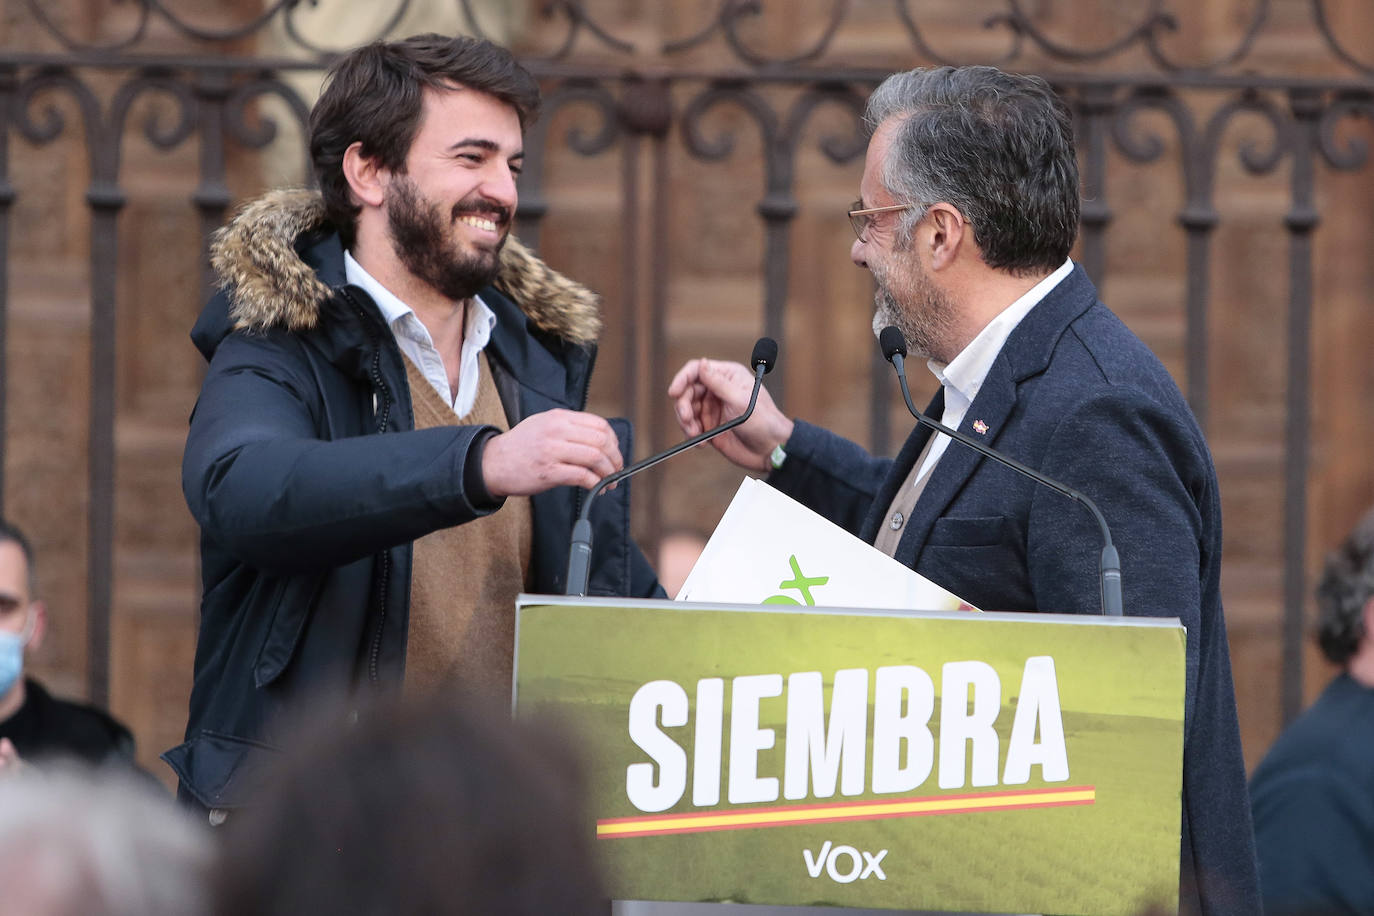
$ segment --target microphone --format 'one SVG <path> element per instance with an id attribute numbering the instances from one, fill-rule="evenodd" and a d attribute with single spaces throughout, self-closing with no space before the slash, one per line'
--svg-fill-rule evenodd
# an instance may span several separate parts
<path id="1" fill-rule="evenodd" d="M 746 421 L 754 410 L 764 375 L 772 371 L 777 357 L 778 345 L 772 338 L 762 337 L 755 344 L 749 361 L 754 373 L 754 382 L 748 406 L 741 415 L 714 428 L 698 434 L 662 452 L 625 467 L 601 479 L 589 492 L 583 503 L 572 533 L 565 591 L 566 596 L 585 596 L 590 572 L 592 532 L 589 516 L 592 502 L 608 486 L 638 473 L 692 447 L 730 430 Z"/>
<path id="2" fill-rule="evenodd" d="M 906 405 L 913 416 L 919 423 L 947 436 L 1021 474 L 1085 506 L 1093 515 L 1101 530 L 1103 542 L 1100 564 L 1102 615 L 1107 616 L 1122 616 L 1123 610 L 1119 555 L 1113 544 L 1106 520 L 1094 502 L 1083 493 L 1054 480 L 970 437 L 924 415 L 913 405 L 903 364 L 907 349 L 904 337 L 897 327 L 889 326 L 880 331 L 879 340 L 884 357 L 894 366 Z"/>

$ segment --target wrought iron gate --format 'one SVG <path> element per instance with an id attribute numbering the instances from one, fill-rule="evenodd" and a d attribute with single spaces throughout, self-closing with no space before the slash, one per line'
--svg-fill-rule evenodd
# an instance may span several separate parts
<path id="1" fill-rule="evenodd" d="M 721 0 L 709 11 L 692 4 L 643 4 L 615 19 L 592 0 L 546 0 L 529 4 L 512 40 L 546 88 L 546 109 L 529 135 L 518 232 L 536 244 L 560 204 L 546 165 L 555 158 L 620 156 L 613 179 L 621 212 L 617 276 L 620 321 L 602 346 L 617 352 L 619 409 L 638 420 L 655 445 L 671 439 L 662 411 L 647 404 L 661 389 L 669 345 L 674 215 L 683 205 L 671 179 L 674 161 L 739 169 L 733 147 L 752 131 L 764 179 L 753 200 L 738 200 L 738 219 L 762 225 L 760 331 L 788 344 L 800 331 L 789 321 L 798 263 L 812 256 L 795 238 L 798 221 L 810 212 L 798 175 L 815 152 L 857 173 L 865 144 L 858 118 L 866 92 L 893 68 L 982 61 L 1045 74 L 1067 97 L 1077 117 L 1085 201 L 1078 258 L 1113 303 L 1114 174 L 1168 161 L 1177 171 L 1175 218 L 1185 238 L 1181 263 L 1160 268 L 1183 278 L 1180 383 L 1216 442 L 1215 379 L 1236 383 L 1213 362 L 1229 345 L 1214 323 L 1217 237 L 1225 209 L 1218 184 L 1287 175 L 1286 206 L 1272 229 L 1287 250 L 1271 279 L 1287 286 L 1282 355 L 1282 507 L 1282 687 L 1278 715 L 1285 722 L 1301 708 L 1304 689 L 1302 644 L 1309 554 L 1330 538 L 1309 533 L 1313 389 L 1314 236 L 1326 210 L 1317 203 L 1323 174 L 1368 175 L 1366 119 L 1374 112 L 1374 62 L 1358 58 L 1344 28 L 1374 30 L 1374 15 L 1356 10 L 1339 23 L 1322 0 L 1281 4 L 1256 0 L 1224 29 L 1190 41 L 1183 10 L 1165 0 L 1142 0 L 1126 13 L 1118 3 L 986 0 L 976 12 L 956 2 L 825 0 L 795 4 Z M 124 360 L 146 358 L 118 351 L 119 315 L 141 304 L 121 297 L 120 215 L 131 199 L 124 151 L 144 111 L 143 142 L 162 152 L 195 145 L 197 179 L 183 191 L 199 225 L 202 253 L 234 201 L 235 163 L 275 144 L 279 125 L 260 119 L 266 99 L 303 124 L 309 105 L 289 76 L 320 73 L 333 52 L 309 34 L 301 19 L 347 4 L 282 0 L 197 5 L 203 19 L 237 23 L 206 26 L 165 0 L 125 0 L 76 23 L 43 0 L 28 0 L 11 11 L 12 37 L 0 53 L 0 353 L 13 305 L 14 205 L 30 189 L 13 183 L 12 157 L 17 142 L 28 156 L 73 146 L 85 151 L 89 221 L 89 380 L 86 683 L 94 702 L 108 702 L 116 541 L 117 378 Z M 890 385 L 876 358 L 866 408 L 868 445 L 880 452 L 892 445 Z M 13 381 L 8 357 L 0 367 L 0 429 L 6 430 L 6 463 L 20 430 L 5 424 Z M 1309 49 L 1290 74 L 1272 46 L 1303 29 Z M 447 8 L 471 32 L 482 34 L 491 13 L 460 0 Z M 395 0 L 374 35 L 390 35 L 415 12 L 411 0 Z M 200 264 L 167 265 L 169 271 L 197 272 L 202 293 L 213 283 L 203 256 Z M 651 478 L 637 501 L 654 506 L 664 493 Z M 808 145 L 817 118 L 841 126 Z M 640 522 L 650 539 L 660 523 L 656 512 Z M 6 478 L 0 494 L 13 494 L 24 482 Z"/>

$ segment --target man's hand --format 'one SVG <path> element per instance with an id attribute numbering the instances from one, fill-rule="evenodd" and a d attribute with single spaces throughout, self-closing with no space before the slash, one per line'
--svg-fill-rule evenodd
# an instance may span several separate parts
<path id="1" fill-rule="evenodd" d="M 0 778 L 18 774 L 25 766 L 12 743 L 8 738 L 0 738 Z"/>
<path id="2" fill-rule="evenodd" d="M 589 413 L 555 409 L 530 416 L 505 433 L 494 436 L 486 444 L 481 458 L 483 479 L 488 492 L 495 497 L 534 495 L 561 485 L 573 485 L 591 489 L 604 477 L 621 469 L 623 462 L 616 436 L 606 419 Z"/>
<path id="3" fill-rule="evenodd" d="M 684 433 L 690 437 L 742 415 L 747 407 L 755 375 L 743 364 L 702 359 L 690 361 L 674 376 L 667 393 L 675 402 L 675 415 Z M 761 388 L 754 413 L 745 423 L 711 440 L 711 444 L 732 462 L 747 470 L 766 474 L 771 468 L 769 456 L 775 446 L 785 443 L 792 435 L 793 423 L 775 405 L 766 388 Z"/>

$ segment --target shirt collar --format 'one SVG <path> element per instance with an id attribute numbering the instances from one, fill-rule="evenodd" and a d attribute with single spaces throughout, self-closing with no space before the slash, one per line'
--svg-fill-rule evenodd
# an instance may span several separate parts
<path id="1" fill-rule="evenodd" d="M 345 276 L 348 283 L 358 286 L 368 293 L 378 307 L 389 327 L 395 328 L 397 323 L 414 314 L 414 310 L 385 287 L 354 259 L 350 251 L 345 250 L 344 255 Z M 464 340 L 479 349 L 484 348 L 497 321 L 495 313 L 481 300 L 480 296 L 474 295 L 472 299 L 472 307 L 468 309 Z"/>
<path id="2" fill-rule="evenodd" d="M 491 332 L 497 322 L 496 314 L 483 302 L 479 295 L 474 294 L 471 299 L 464 339 L 466 348 L 470 341 L 472 347 L 479 350 L 485 348 L 490 339 Z"/>
<path id="3" fill-rule="evenodd" d="M 995 316 L 961 352 L 947 364 L 928 359 L 927 366 L 944 387 L 956 389 L 969 403 L 975 398 L 994 361 L 1012 332 L 1031 310 L 1071 273 L 1074 263 L 1068 260 Z"/>
<path id="4" fill-rule="evenodd" d="M 345 276 L 348 283 L 358 286 L 367 292 L 382 313 L 384 319 L 389 326 L 409 314 L 413 314 L 413 309 L 388 290 L 354 259 L 350 251 L 345 250 L 344 255 Z"/>

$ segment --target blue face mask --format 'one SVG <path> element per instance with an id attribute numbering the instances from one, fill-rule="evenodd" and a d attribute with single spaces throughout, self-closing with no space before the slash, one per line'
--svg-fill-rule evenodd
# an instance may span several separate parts
<path id="1" fill-rule="evenodd" d="M 0 630 L 0 696 L 7 694 L 23 674 L 23 656 L 25 647 L 31 635 L 30 618 L 20 633 L 16 633 Z"/>

